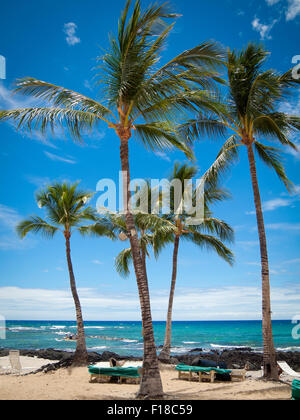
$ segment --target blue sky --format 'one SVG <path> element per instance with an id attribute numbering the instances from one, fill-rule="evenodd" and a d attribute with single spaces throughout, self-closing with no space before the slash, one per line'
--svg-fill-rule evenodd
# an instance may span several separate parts
<path id="1" fill-rule="evenodd" d="M 0 155 L 1 181 L 0 190 L 0 313 L 8 319 L 74 319 L 73 303 L 68 290 L 68 280 L 63 238 L 59 236 L 51 241 L 32 236 L 21 242 L 14 233 L 14 225 L 26 215 L 40 212 L 33 199 L 36 190 L 52 180 L 81 180 L 82 187 L 95 191 L 98 180 L 104 178 L 117 179 L 120 168 L 118 140 L 114 133 L 105 127 L 85 139 L 84 145 L 74 144 L 68 137 L 58 133 L 53 137 L 42 138 L 38 133 L 19 133 L 9 124 L 0 124 Z M 9 91 L 15 78 L 31 76 L 73 89 L 93 97 L 97 97 L 97 90 L 93 88 L 93 68 L 96 58 L 108 45 L 108 33 L 116 29 L 117 19 L 124 4 L 123 0 L 111 2 L 69 0 L 46 2 L 16 0 L 13 5 L 6 1 L 1 7 L 0 28 L 0 54 L 7 59 L 7 79 L 0 81 L 0 108 L 26 105 L 27 99 L 10 95 Z M 236 255 L 236 265 L 232 268 L 213 254 L 198 250 L 195 246 L 183 242 L 180 250 L 178 279 L 174 311 L 175 320 L 260 319 L 260 281 L 259 250 L 248 164 L 244 150 L 238 163 L 223 183 L 232 193 L 233 199 L 214 208 L 215 215 L 227 221 L 236 229 L 236 240 L 233 249 Z M 242 48 L 249 41 L 262 41 L 270 52 L 269 67 L 284 72 L 292 66 L 292 58 L 299 54 L 300 0 L 253 0 L 246 3 L 234 0 L 212 0 L 208 2 L 192 0 L 172 1 L 175 10 L 183 15 L 177 22 L 161 61 L 163 61 L 207 39 L 214 39 L 231 48 Z M 299 153 L 286 151 L 284 157 L 289 176 L 297 187 L 294 195 L 289 196 L 272 172 L 258 163 L 258 170 L 269 244 L 273 309 L 274 319 L 290 319 L 299 313 L 300 295 L 299 277 L 300 271 L 299 241 L 300 235 L 299 205 L 300 199 Z M 123 247 L 123 243 L 112 243 L 106 239 L 84 239 L 74 236 L 72 240 L 73 261 L 85 319 L 90 320 L 140 320 L 136 285 L 134 277 L 124 280 L 114 270 L 114 258 Z M 148 152 L 138 143 L 133 140 L 130 145 L 131 170 L 133 178 L 162 178 L 168 175 L 174 161 L 185 161 L 181 153 L 156 154 Z M 154 320 L 165 320 L 171 271 L 172 248 L 167 248 L 158 260 L 149 261 L 149 274 Z M 221 143 L 204 141 L 196 144 L 195 151 L 201 173 L 212 164 Z M 300 91 L 296 91 L 293 99 L 288 103 L 282 103 L 281 109 L 300 115 Z M 300 143 L 300 137 L 292 139 Z"/>

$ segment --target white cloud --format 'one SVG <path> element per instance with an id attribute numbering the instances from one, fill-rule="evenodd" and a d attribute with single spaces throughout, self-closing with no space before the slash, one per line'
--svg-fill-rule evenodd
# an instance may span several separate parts
<path id="1" fill-rule="evenodd" d="M 15 231 L 16 224 L 20 222 L 22 218 L 16 210 L 0 203 L 0 250 L 17 250 L 27 248 L 28 246 L 31 247 L 34 243 L 34 241 L 30 239 L 25 239 L 23 240 L 19 239 Z"/>
<path id="2" fill-rule="evenodd" d="M 165 153 L 163 152 L 157 151 L 156 150 L 155 155 L 158 157 L 166 161 L 170 162 L 171 160 L 169 156 Z"/>
<path id="3" fill-rule="evenodd" d="M 174 320 L 222 320 L 261 319 L 261 291 L 260 287 L 234 286 L 219 288 L 178 288 L 174 303 Z M 0 305 L 2 314 L 8 319 L 59 319 L 63 320 L 74 319 L 74 306 L 70 290 L 27 289 L 16 287 L 1 287 L 0 292 Z M 124 293 L 103 294 L 94 289 L 84 288 L 78 290 L 83 309 L 84 319 L 89 320 L 118 320 L 122 319 L 131 320 L 140 320 L 140 314 L 138 294 Z M 288 319 L 299 312 L 300 296 L 300 285 L 293 287 L 272 287 L 272 310 L 274 319 Z M 160 290 L 151 292 L 152 311 L 154 320 L 161 320 L 165 319 L 168 302 L 169 290 Z"/>
<path id="4" fill-rule="evenodd" d="M 291 264 L 299 264 L 300 262 L 300 258 L 296 258 L 294 259 L 288 260 L 283 262 L 282 264 L 290 265 Z"/>
<path id="5" fill-rule="evenodd" d="M 288 0 L 284 2 L 287 3 L 287 7 L 285 8 L 285 12 L 286 20 L 289 21 L 294 20 L 300 13 L 300 0 Z M 272 6 L 280 2 L 282 0 L 266 0 L 267 4 L 270 6 Z"/>
<path id="6" fill-rule="evenodd" d="M 34 185 L 35 186 L 39 188 L 42 187 L 49 185 L 51 182 L 50 178 L 48 177 L 43 177 L 32 175 L 25 175 L 25 177 L 29 183 Z"/>
<path id="7" fill-rule="evenodd" d="M 290 197 L 292 198 L 278 198 L 263 202 L 262 205 L 263 212 L 274 211 L 280 208 L 292 206 L 295 202 L 299 201 L 299 193 L 297 190 L 297 186 L 294 193 L 294 195 Z M 246 214 L 249 215 L 254 215 L 257 213 L 254 211 L 247 211 Z"/>
<path id="8" fill-rule="evenodd" d="M 102 265 L 103 263 L 100 261 L 96 259 L 97 260 L 94 260 L 90 261 L 94 264 L 98 265 Z"/>
<path id="9" fill-rule="evenodd" d="M 31 97 L 25 97 L 18 94 L 13 93 L 12 91 L 8 89 L 0 81 L 0 108 L 5 109 L 17 109 L 38 106 L 38 102 L 35 98 Z M 33 129 L 30 133 L 29 131 L 24 132 L 20 130 L 17 131 L 18 135 L 25 136 L 28 138 L 36 140 L 50 147 L 55 148 L 57 147 L 51 143 L 48 139 L 39 132 Z M 13 121 L 8 121 L 8 122 L 15 130 L 15 125 Z"/>
<path id="10" fill-rule="evenodd" d="M 261 39 L 263 40 L 267 39 L 268 40 L 272 39 L 270 32 L 274 26 L 278 21 L 279 20 L 275 19 L 269 25 L 261 23 L 259 18 L 255 17 L 253 21 L 252 22 L 252 27 L 255 31 L 259 32 Z"/>
<path id="11" fill-rule="evenodd" d="M 66 40 L 68 44 L 68 45 L 73 46 L 81 42 L 80 38 L 76 36 L 77 25 L 75 23 L 71 22 L 64 24 L 64 33 L 67 35 Z"/>
<path id="12" fill-rule="evenodd" d="M 93 90 L 91 83 L 87 80 L 85 80 L 84 83 L 84 87 L 91 91 Z"/>
<path id="13" fill-rule="evenodd" d="M 59 156 L 60 155 L 53 154 L 49 152 L 45 151 L 45 155 L 50 159 L 54 161 L 59 161 L 64 162 L 70 164 L 76 164 L 77 162 L 72 158 L 67 158 Z"/>
<path id="14" fill-rule="evenodd" d="M 246 249 L 250 247 L 257 246 L 259 245 L 259 241 L 239 241 L 236 243 Z"/>
<path id="15" fill-rule="evenodd" d="M 295 19 L 299 14 L 300 16 L 300 0 L 288 0 L 288 8 L 286 14 L 286 20 L 289 21 Z"/>
<path id="16" fill-rule="evenodd" d="M 291 200 L 287 199 L 278 198 L 276 199 L 270 200 L 263 203 L 263 211 L 273 211 L 279 208 L 283 207 L 287 207 L 291 205 Z"/>
<path id="17" fill-rule="evenodd" d="M 266 227 L 267 229 L 271 230 L 275 230 L 292 231 L 300 231 L 300 223 L 273 223 L 271 224 L 267 224 Z"/>
<path id="18" fill-rule="evenodd" d="M 14 228 L 16 224 L 20 221 L 21 217 L 20 216 L 16 210 L 2 204 L 0 204 L 0 224 L 10 229 Z"/>

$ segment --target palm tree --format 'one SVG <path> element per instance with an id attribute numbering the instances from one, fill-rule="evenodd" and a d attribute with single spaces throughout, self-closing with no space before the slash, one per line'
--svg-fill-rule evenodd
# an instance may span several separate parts
<path id="1" fill-rule="evenodd" d="M 143 12 L 139 0 L 135 2 L 131 16 L 128 16 L 132 1 L 128 0 L 119 22 L 117 36 L 110 36 L 110 48 L 99 60 L 98 81 L 102 89 L 102 99 L 101 103 L 71 90 L 32 78 L 27 78 L 17 81 L 17 92 L 43 100 L 42 106 L 8 111 L 0 111 L 0 120 L 15 120 L 19 128 L 28 129 L 38 129 L 45 134 L 48 128 L 53 129 L 57 126 L 66 127 L 74 139 L 80 140 L 82 133 L 96 128 L 101 123 L 105 122 L 114 130 L 120 141 L 120 156 L 123 175 L 124 207 L 127 229 L 133 256 L 133 261 L 139 294 L 144 300 L 142 315 L 144 326 L 144 366 L 139 396 L 159 396 L 163 394 L 154 339 L 147 277 L 143 265 L 133 217 L 129 205 L 130 200 L 129 141 L 134 133 L 149 150 L 159 149 L 164 150 L 175 146 L 190 156 L 190 151 L 180 139 L 176 130 L 180 112 L 201 109 L 214 109 L 215 96 L 211 93 L 216 81 L 220 81 L 216 69 L 222 61 L 221 51 L 215 43 L 205 42 L 189 50 L 183 52 L 159 68 L 160 54 L 165 47 L 167 38 L 175 23 L 169 25 L 165 22 L 178 16 L 169 11 L 166 3 L 150 5 Z M 46 101 L 50 106 L 43 106 Z"/>
<path id="2" fill-rule="evenodd" d="M 182 130 L 191 140 L 205 133 L 225 136 L 230 129 L 233 134 L 224 144 L 215 162 L 207 173 L 208 178 L 215 177 L 217 173 L 227 170 L 229 165 L 238 158 L 238 146 L 246 146 L 249 163 L 256 211 L 260 247 L 262 274 L 262 319 L 264 352 L 263 361 L 265 378 L 278 379 L 278 371 L 276 365 L 276 355 L 273 341 L 270 293 L 269 267 L 266 236 L 254 151 L 265 164 L 275 171 L 279 178 L 289 190 L 293 187 L 286 175 L 279 149 L 262 143 L 259 139 L 267 139 L 271 141 L 278 141 L 281 145 L 297 149 L 295 145 L 289 138 L 291 133 L 300 129 L 300 117 L 279 111 L 281 102 L 293 93 L 293 88 L 297 83 L 299 86 L 299 80 L 293 79 L 291 70 L 283 74 L 270 70 L 262 70 L 269 53 L 262 47 L 251 43 L 241 52 L 228 50 L 226 64 L 228 75 L 228 82 L 229 96 L 219 108 L 217 113 L 200 113 L 196 119 L 188 122 L 182 126 Z"/>
<path id="3" fill-rule="evenodd" d="M 28 233 L 41 234 L 48 238 L 52 238 L 57 232 L 61 232 L 65 239 L 66 253 L 70 282 L 70 286 L 76 310 L 77 330 L 77 342 L 76 349 L 73 360 L 73 365 L 78 366 L 86 366 L 88 363 L 88 355 L 86 345 L 84 327 L 81 306 L 77 290 L 71 257 L 70 238 L 76 231 L 83 235 L 109 236 L 112 240 L 115 234 L 106 227 L 98 223 L 98 217 L 96 211 L 90 207 L 86 207 L 87 201 L 91 198 L 93 194 L 83 191 L 77 189 L 78 183 L 73 184 L 61 183 L 55 183 L 37 193 L 36 198 L 39 207 L 45 209 L 46 215 L 45 219 L 35 215 L 19 223 L 16 229 L 21 238 L 24 238 Z M 89 224 L 86 222 L 94 222 Z"/>
<path id="4" fill-rule="evenodd" d="M 214 218 L 208 206 L 212 203 L 229 197 L 226 191 L 218 188 L 217 182 L 212 180 L 204 186 L 203 196 L 203 200 L 199 199 L 197 205 L 203 205 L 203 221 L 199 221 L 195 224 L 191 219 L 192 216 L 183 211 L 180 215 L 177 210 L 182 207 L 185 198 L 185 192 L 189 187 L 186 181 L 191 180 L 197 175 L 197 168 L 186 164 L 180 165 L 175 163 L 173 171 L 170 177 L 170 181 L 175 180 L 180 180 L 182 187 L 182 193 L 181 198 L 176 198 L 173 190 L 171 190 L 170 204 L 171 210 L 170 215 L 164 216 L 166 223 L 170 224 L 173 228 L 171 233 L 174 245 L 173 249 L 172 270 L 172 274 L 170 291 L 164 344 L 159 357 L 163 361 L 170 360 L 172 320 L 173 305 L 177 276 L 179 246 L 182 240 L 190 242 L 196 245 L 201 249 L 205 248 L 215 252 L 232 266 L 234 259 L 233 253 L 224 245 L 223 241 L 233 241 L 233 231 L 231 227 L 223 221 L 218 219 Z"/>

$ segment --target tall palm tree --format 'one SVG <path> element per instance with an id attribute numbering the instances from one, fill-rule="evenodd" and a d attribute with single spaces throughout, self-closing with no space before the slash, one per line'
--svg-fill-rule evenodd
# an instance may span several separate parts
<path id="1" fill-rule="evenodd" d="M 81 305 L 76 286 L 75 278 L 72 264 L 70 243 L 71 237 L 76 231 L 83 235 L 92 235 L 114 237 L 113 232 L 106 227 L 98 223 L 98 219 L 97 212 L 91 207 L 87 207 L 86 204 L 93 194 L 83 191 L 77 189 L 78 183 L 73 184 L 61 183 L 55 183 L 37 193 L 36 198 L 39 207 L 45 209 L 46 215 L 45 219 L 35 215 L 19 223 L 16 228 L 21 238 L 24 238 L 28 233 L 41 234 L 48 238 L 52 238 L 56 233 L 61 232 L 65 239 L 66 253 L 70 282 L 70 286 L 76 310 L 77 330 L 77 342 L 76 349 L 73 360 L 73 365 L 78 366 L 86 366 L 88 363 L 88 356 L 86 346 L 84 327 Z M 92 222 L 88 224 L 85 223 Z"/>
<path id="2" fill-rule="evenodd" d="M 199 221 L 195 224 L 191 220 L 191 215 L 184 212 L 178 215 L 179 206 L 181 209 L 185 199 L 185 192 L 188 187 L 187 180 L 192 180 L 197 174 L 197 168 L 186 164 L 180 165 L 175 163 L 173 171 L 170 177 L 170 181 L 175 180 L 180 180 L 182 187 L 182 194 L 180 198 L 176 197 L 173 190 L 171 190 L 170 204 L 171 214 L 164 216 L 166 223 L 170 224 L 173 228 L 171 235 L 174 243 L 172 265 L 172 274 L 167 316 L 165 339 L 163 347 L 159 356 L 161 360 L 170 360 L 173 304 L 177 277 L 179 246 L 182 240 L 190 242 L 196 245 L 201 249 L 205 248 L 214 251 L 222 258 L 232 266 L 234 259 L 233 253 L 224 245 L 223 241 L 233 241 L 233 230 L 228 224 L 221 220 L 214 218 L 208 206 L 216 201 L 220 201 L 228 197 L 227 191 L 218 188 L 218 183 L 212 180 L 204 185 L 203 196 L 203 200 L 198 200 L 197 205 L 203 205 L 203 220 Z"/>
<path id="3" fill-rule="evenodd" d="M 245 146 L 248 156 L 256 213 L 260 245 L 262 276 L 262 319 L 264 352 L 263 361 L 265 378 L 278 379 L 278 372 L 276 364 L 276 355 L 273 341 L 270 292 L 269 267 L 266 235 L 254 151 L 265 164 L 275 171 L 288 190 L 292 188 L 292 184 L 288 179 L 283 164 L 279 149 L 262 143 L 260 139 L 280 142 L 283 146 L 297 149 L 295 145 L 290 139 L 291 134 L 300 129 L 300 116 L 290 115 L 280 111 L 280 103 L 293 93 L 293 87 L 300 82 L 292 77 L 292 70 L 283 74 L 270 70 L 262 69 L 269 54 L 262 46 L 250 43 L 245 49 L 239 52 L 234 50 L 227 53 L 226 66 L 228 74 L 228 82 L 229 96 L 219 108 L 217 113 L 204 113 L 200 112 L 197 118 L 188 122 L 182 126 L 182 131 L 192 140 L 206 133 L 216 136 L 220 135 L 225 137 L 229 129 L 233 134 L 224 144 L 215 162 L 207 173 L 207 177 L 214 177 L 223 170 L 227 170 L 229 165 L 238 158 L 238 146 Z"/>
<path id="4" fill-rule="evenodd" d="M 176 18 L 177 15 L 169 11 L 166 3 L 150 5 L 143 12 L 139 0 L 135 3 L 130 17 L 131 0 L 127 1 L 119 22 L 117 35 L 110 38 L 110 48 L 99 60 L 99 72 L 97 76 L 102 94 L 102 102 L 92 99 L 71 90 L 32 78 L 28 78 L 18 81 L 17 92 L 43 100 L 43 105 L 39 107 L 0 111 L 0 120 L 15 120 L 20 128 L 29 129 L 38 129 L 43 133 L 58 126 L 67 127 L 74 139 L 80 139 L 83 131 L 95 129 L 99 124 L 104 122 L 114 130 L 120 141 L 120 156 L 123 175 L 124 207 L 127 229 L 133 256 L 133 261 L 140 297 L 143 301 L 142 317 L 144 325 L 144 354 L 143 375 L 138 396 L 158 396 L 163 394 L 154 338 L 147 277 L 143 266 L 133 218 L 129 206 L 130 199 L 129 142 L 133 133 L 142 141 L 148 149 L 167 149 L 175 146 L 190 155 L 190 151 L 177 135 L 175 122 L 179 120 L 179 112 L 199 109 L 214 109 L 214 96 L 211 92 L 216 81 L 220 80 L 215 70 L 222 61 L 221 51 L 215 43 L 205 42 L 189 50 L 183 52 L 163 65 L 159 66 L 160 54 L 166 46 L 166 41 L 175 23 L 168 25 L 167 20 Z M 50 106 L 43 106 L 46 101 Z"/>

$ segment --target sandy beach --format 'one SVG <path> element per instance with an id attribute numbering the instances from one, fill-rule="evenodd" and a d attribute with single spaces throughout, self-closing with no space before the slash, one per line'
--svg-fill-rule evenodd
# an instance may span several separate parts
<path id="1" fill-rule="evenodd" d="M 139 385 L 107 383 L 89 383 L 89 376 L 87 368 L 66 368 L 51 372 L 22 375 L 23 376 L 0 374 L 0 400 L 125 400 L 134 399 Z M 270 382 L 259 380 L 260 372 L 248 372 L 245 382 L 223 382 L 207 383 L 191 382 L 178 379 L 178 374 L 171 365 L 161 365 L 160 369 L 166 398 L 172 400 L 289 400 L 291 396 L 290 384 Z M 46 360 L 27 357 L 21 357 L 22 366 L 33 367 L 37 368 L 50 362 Z M 9 366 L 8 358 L 0 358 L 0 366 Z"/>

